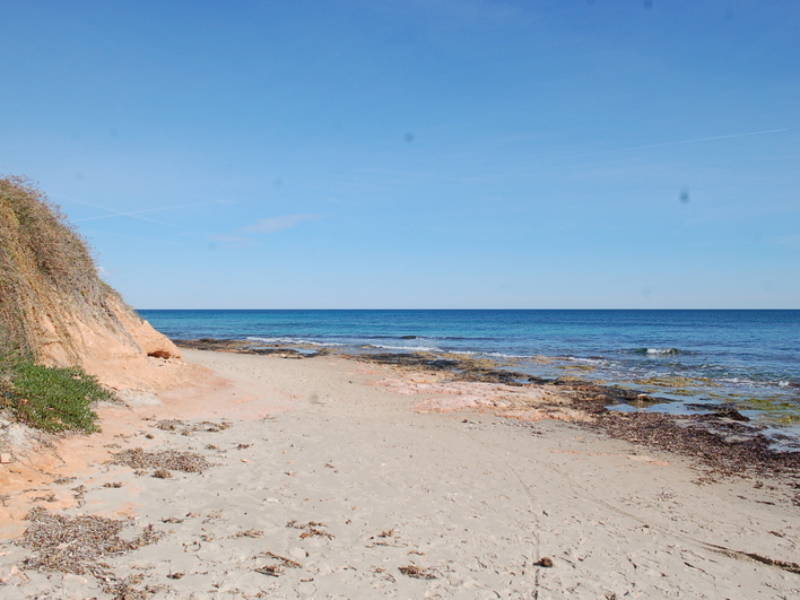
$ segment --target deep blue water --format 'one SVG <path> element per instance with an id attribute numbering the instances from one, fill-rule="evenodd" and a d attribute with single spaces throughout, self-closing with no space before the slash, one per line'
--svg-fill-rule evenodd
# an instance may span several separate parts
<path id="1" fill-rule="evenodd" d="M 487 356 L 527 372 L 547 376 L 576 377 L 626 385 L 672 397 L 675 402 L 660 409 L 682 411 L 687 402 L 733 401 L 754 415 L 789 423 L 800 411 L 800 310 L 141 310 L 142 316 L 171 338 L 207 337 L 249 339 L 265 343 L 316 344 L 365 351 L 427 350 L 434 352 L 461 352 Z"/>

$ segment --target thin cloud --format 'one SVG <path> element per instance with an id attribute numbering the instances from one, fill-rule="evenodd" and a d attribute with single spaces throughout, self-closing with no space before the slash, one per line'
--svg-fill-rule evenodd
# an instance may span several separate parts
<path id="1" fill-rule="evenodd" d="M 243 228 L 243 232 L 267 234 L 285 230 L 292 228 L 304 222 L 320 219 L 320 215 L 314 214 L 293 214 L 262 219 L 251 225 Z"/>

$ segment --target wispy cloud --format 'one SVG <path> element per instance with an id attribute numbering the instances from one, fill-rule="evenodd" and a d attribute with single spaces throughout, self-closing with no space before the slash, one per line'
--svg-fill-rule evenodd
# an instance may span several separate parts
<path id="1" fill-rule="evenodd" d="M 208 238 L 210 242 L 236 246 L 249 246 L 253 244 L 259 235 L 266 235 L 293 228 L 305 222 L 316 220 L 322 217 L 318 214 L 292 214 L 286 215 L 264 218 L 230 232 L 212 235 Z"/>
<path id="2" fill-rule="evenodd" d="M 254 233 L 268 234 L 292 228 L 304 222 L 320 219 L 320 215 L 316 214 L 292 214 L 281 216 L 273 217 L 262 219 L 251 225 L 243 228 L 242 231 Z"/>

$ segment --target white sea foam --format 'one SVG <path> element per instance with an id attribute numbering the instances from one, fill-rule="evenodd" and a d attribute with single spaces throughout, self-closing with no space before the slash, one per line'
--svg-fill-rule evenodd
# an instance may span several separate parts
<path id="1" fill-rule="evenodd" d="M 440 348 L 433 346 L 401 346 L 395 345 L 373 344 L 369 344 L 369 346 L 376 348 L 392 350 L 401 350 L 422 351 L 439 352 L 443 352 Z"/>
<path id="2" fill-rule="evenodd" d="M 249 341 L 255 341 L 267 343 L 294 344 L 304 344 L 327 347 L 339 346 L 343 345 L 341 343 L 331 342 L 321 342 L 299 338 L 268 337 L 250 336 L 246 338 Z"/>
<path id="3" fill-rule="evenodd" d="M 570 361 L 583 363 L 590 364 L 596 364 L 598 365 L 607 363 L 607 361 L 603 359 L 593 358 L 580 357 L 568 356 L 563 357 L 559 357 Z"/>
<path id="4" fill-rule="evenodd" d="M 680 352 L 674 348 L 646 348 L 646 354 L 661 355 L 666 355 L 677 354 Z"/>

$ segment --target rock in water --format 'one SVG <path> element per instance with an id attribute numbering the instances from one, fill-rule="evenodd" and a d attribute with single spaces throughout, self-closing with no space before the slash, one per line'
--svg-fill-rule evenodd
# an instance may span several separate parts
<path id="1" fill-rule="evenodd" d="M 32 355 L 37 362 L 53 366 L 79 366 L 108 383 L 114 384 L 116 375 L 127 370 L 132 377 L 137 365 L 146 367 L 148 355 L 164 358 L 179 357 L 179 351 L 171 341 L 156 331 L 125 304 L 119 294 L 99 278 L 96 267 L 84 241 L 69 227 L 60 211 L 46 200 L 43 194 L 19 178 L 0 179 L 0 352 L 19 350 Z M 141 376 L 147 368 L 136 374 Z"/>

